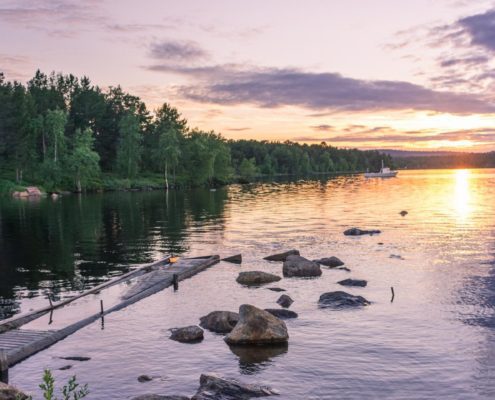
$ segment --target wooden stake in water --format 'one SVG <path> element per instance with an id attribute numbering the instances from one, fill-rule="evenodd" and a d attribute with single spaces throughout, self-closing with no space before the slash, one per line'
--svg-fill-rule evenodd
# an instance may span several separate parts
<path id="1" fill-rule="evenodd" d="M 395 288 L 391 287 L 391 294 L 392 292 L 391 302 L 395 301 L 394 300 L 395 295 L 394 290 L 394 289 Z"/>
<path id="2" fill-rule="evenodd" d="M 101 312 L 100 310 L 101 316 L 101 330 L 104 330 L 104 312 L 103 301 L 104 300 L 100 299 L 100 308 Z"/>
<path id="3" fill-rule="evenodd" d="M 173 274 L 173 283 L 174 291 L 177 291 L 179 287 L 178 284 L 178 276 L 177 274 Z"/>
<path id="4" fill-rule="evenodd" d="M 50 307 L 53 311 L 53 304 L 51 299 L 51 295 L 49 293 L 48 298 L 50 305 Z"/>
<path id="5" fill-rule="evenodd" d="M 0 349 L 0 382 L 2 382 L 8 384 L 8 368 L 9 368 L 8 364 L 8 360 L 6 351 L 2 349 Z"/>

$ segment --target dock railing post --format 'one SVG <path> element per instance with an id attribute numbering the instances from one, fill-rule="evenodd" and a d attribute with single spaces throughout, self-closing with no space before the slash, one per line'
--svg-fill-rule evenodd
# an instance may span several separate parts
<path id="1" fill-rule="evenodd" d="M 0 382 L 2 382 L 8 384 L 8 371 L 9 367 L 8 363 L 8 359 L 6 351 L 2 349 L 0 349 Z"/>

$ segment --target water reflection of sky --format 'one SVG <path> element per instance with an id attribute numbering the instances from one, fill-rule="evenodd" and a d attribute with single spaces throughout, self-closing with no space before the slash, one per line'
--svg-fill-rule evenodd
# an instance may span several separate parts
<path id="1" fill-rule="evenodd" d="M 35 208 L 24 204 L 2 209 L 1 248 L 10 250 L 0 267 L 10 271 L 10 282 L 18 283 L 22 293 L 57 288 L 62 294 L 73 287 L 74 277 L 85 281 L 103 279 L 121 268 L 126 260 L 147 260 L 169 251 L 226 255 L 242 252 L 245 261 L 241 267 L 223 263 L 182 284 L 178 293 L 165 291 L 105 320 L 105 332 L 93 325 L 14 368 L 11 377 L 23 386 L 35 387 L 41 366 L 58 367 L 56 356 L 74 351 L 95 355 L 95 361 L 75 366 L 74 371 L 101 394 L 139 394 L 152 391 L 165 394 L 192 394 L 200 373 L 210 370 L 268 383 L 280 389 L 286 399 L 362 398 L 363 393 L 372 398 L 412 399 L 449 398 L 493 398 L 495 391 L 494 327 L 495 281 L 495 170 L 448 170 L 442 171 L 402 171 L 397 179 L 367 180 L 356 175 L 317 181 L 303 181 L 234 186 L 213 192 L 203 191 L 176 193 L 123 194 L 83 199 L 79 204 L 70 198 L 56 204 L 40 202 Z M 228 348 L 220 336 L 207 334 L 203 344 L 187 347 L 167 340 L 167 328 L 195 323 L 199 317 L 215 309 L 235 310 L 243 301 L 272 308 L 278 295 L 268 290 L 246 290 L 234 282 L 239 271 L 258 269 L 280 274 L 280 266 L 263 262 L 262 256 L 286 248 L 297 248 L 308 258 L 334 255 L 343 259 L 352 272 L 325 270 L 321 278 L 309 281 L 284 279 L 280 283 L 296 301 L 292 307 L 300 317 L 287 322 L 291 338 L 287 350 L 260 353 Z M 315 306 L 321 292 L 341 289 L 335 281 L 349 277 L 368 279 L 368 288 L 348 290 L 365 296 L 374 303 L 365 310 L 354 312 L 325 312 Z M 31 257 L 13 254 L 14 240 L 23 244 L 46 240 L 44 231 L 51 236 Z M 355 238 L 342 236 L 343 229 L 352 226 L 383 229 L 379 236 Z M 134 380 L 141 372 L 167 375 L 166 383 L 152 382 L 144 389 Z M 11 272 L 20 261 L 28 273 Z M 390 304 L 390 286 L 395 287 L 395 302 Z M 87 217 L 81 221 L 73 218 L 75 211 Z M 56 371 L 57 377 L 65 379 L 67 373 Z M 28 219 L 35 222 L 35 229 L 25 224 Z M 40 264 L 47 273 L 34 272 Z M 402 209 L 410 213 L 403 218 L 398 214 Z"/>

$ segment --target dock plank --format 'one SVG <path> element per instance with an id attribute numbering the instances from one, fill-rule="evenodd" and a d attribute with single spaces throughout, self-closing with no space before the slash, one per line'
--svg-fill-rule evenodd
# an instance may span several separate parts
<path id="1" fill-rule="evenodd" d="M 178 281 L 189 278 L 219 262 L 220 257 L 216 255 L 203 258 L 184 258 L 173 264 L 163 265 L 156 264 L 153 269 L 139 276 L 134 284 L 122 295 L 119 303 L 101 313 L 94 314 L 59 330 L 32 330 L 19 328 L 8 330 L 0 334 L 0 353 L 6 354 L 9 367 L 52 345 L 84 327 L 99 319 L 103 316 L 124 308 L 156 293 L 172 285 L 175 274 Z M 36 311 L 29 316 L 35 315 Z"/>

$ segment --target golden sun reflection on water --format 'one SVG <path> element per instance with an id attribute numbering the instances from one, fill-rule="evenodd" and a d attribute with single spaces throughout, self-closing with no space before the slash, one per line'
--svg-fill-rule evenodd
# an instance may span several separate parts
<path id="1" fill-rule="evenodd" d="M 455 178 L 455 186 L 453 204 L 458 217 L 463 220 L 466 220 L 472 212 L 471 197 L 471 171 L 465 169 L 455 170 L 454 180 Z"/>

